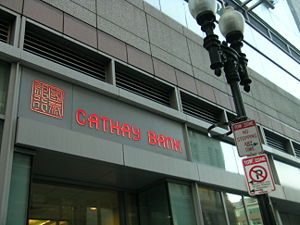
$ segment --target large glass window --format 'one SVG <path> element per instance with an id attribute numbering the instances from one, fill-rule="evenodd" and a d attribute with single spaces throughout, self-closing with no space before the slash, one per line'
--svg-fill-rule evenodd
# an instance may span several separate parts
<path id="1" fill-rule="evenodd" d="M 222 202 L 221 196 L 219 192 L 209 189 L 201 187 L 198 188 L 198 189 L 200 197 L 201 206 L 203 215 L 204 223 L 207 225 L 214 225 L 227 224 L 224 209 Z"/>
<path id="2" fill-rule="evenodd" d="M 167 188 L 165 184 L 166 183 L 162 183 L 144 191 L 139 195 L 140 217 L 140 219 L 141 225 L 171 225 L 171 214 L 169 209 L 169 205 L 167 192 Z"/>
<path id="3" fill-rule="evenodd" d="M 235 173 L 244 174 L 241 158 L 238 155 L 236 147 L 230 144 L 211 138 L 195 130 L 190 129 L 188 130 L 191 149 L 192 157 L 193 161 L 198 163 L 207 165 L 223 169 L 229 172 Z"/>
<path id="4" fill-rule="evenodd" d="M 5 113 L 5 109 L 6 103 L 7 93 L 9 78 L 10 67 L 8 63 L 5 63 L 0 61 L 0 114 L 4 114 Z"/>
<path id="5" fill-rule="evenodd" d="M 226 193 L 224 195 L 224 199 L 228 215 L 228 220 L 229 218 L 230 225 L 248 225 L 245 209 L 242 196 L 234 194 Z"/>
<path id="6" fill-rule="evenodd" d="M 34 182 L 31 187 L 31 192 L 29 216 L 29 225 L 40 225 L 44 224 L 51 225 L 79 225 L 83 224 L 88 225 L 120 225 L 119 206 L 118 193 L 114 191 L 87 188 L 75 186 L 71 186 L 51 184 Z"/>
<path id="7" fill-rule="evenodd" d="M 27 224 L 27 215 L 28 197 L 29 193 L 30 175 L 31 161 L 31 157 L 26 155 L 15 153 L 13 160 L 13 165 L 11 179 L 9 199 L 7 219 L 7 225 L 15 225 L 17 224 L 22 225 Z"/>
<path id="8" fill-rule="evenodd" d="M 174 225 L 196 225 L 196 221 L 194 211 L 192 193 L 190 187 L 187 185 L 177 184 L 173 183 L 169 183 L 169 189 L 170 199 Z"/>
<path id="9" fill-rule="evenodd" d="M 249 220 L 249 224 L 252 225 L 263 225 L 263 223 L 260 212 L 260 209 L 256 198 L 246 197 L 244 197 L 244 200 L 247 211 L 248 216 Z"/>

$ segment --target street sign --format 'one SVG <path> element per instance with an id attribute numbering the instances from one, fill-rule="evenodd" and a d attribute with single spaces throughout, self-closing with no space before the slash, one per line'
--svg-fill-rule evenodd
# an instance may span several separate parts
<path id="1" fill-rule="evenodd" d="M 267 155 L 263 154 L 262 155 L 251 157 L 246 158 L 242 160 L 244 168 L 246 181 L 247 183 L 248 191 L 249 195 L 253 196 L 256 195 L 265 194 L 275 190 L 275 185 L 272 174 L 270 168 L 268 159 Z"/>
<path id="2" fill-rule="evenodd" d="M 234 136 L 235 141 L 238 151 L 239 156 L 244 157 L 242 156 L 247 156 L 262 153 L 263 151 L 256 124 L 257 123 L 253 120 L 247 120 L 249 121 L 245 121 L 238 123 L 236 123 L 232 125 L 232 129 Z"/>

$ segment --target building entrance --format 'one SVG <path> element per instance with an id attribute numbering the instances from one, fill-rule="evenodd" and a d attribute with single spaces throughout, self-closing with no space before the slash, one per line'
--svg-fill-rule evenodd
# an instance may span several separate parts
<path id="1" fill-rule="evenodd" d="M 82 187 L 71 185 L 52 184 L 46 183 L 34 182 L 31 186 L 31 193 L 28 224 L 31 225 L 78 225 L 82 224 L 91 225 L 120 225 L 119 197 L 119 193 L 115 191 Z"/>

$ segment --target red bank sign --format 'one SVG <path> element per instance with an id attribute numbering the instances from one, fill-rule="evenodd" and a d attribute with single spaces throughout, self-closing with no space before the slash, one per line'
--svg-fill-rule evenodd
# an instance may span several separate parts
<path id="1" fill-rule="evenodd" d="M 76 111 L 76 123 L 82 126 L 87 126 L 100 132 L 108 132 L 112 134 L 120 136 L 131 139 L 135 141 L 140 141 L 142 137 L 142 129 L 130 124 L 119 121 L 113 120 L 107 117 L 102 116 L 94 113 L 88 114 L 84 109 L 80 109 Z M 149 130 L 146 131 L 149 144 L 159 146 L 163 148 L 170 149 L 179 152 L 183 152 L 183 149 L 181 145 L 181 141 L 163 134 L 158 134 L 154 131 Z"/>
<path id="2" fill-rule="evenodd" d="M 144 136 L 146 137 L 148 143 L 153 146 L 157 146 L 164 149 L 169 149 L 175 152 L 185 152 L 181 145 L 181 140 L 177 140 L 177 139 L 161 133 L 158 133 L 153 130 L 144 130 L 134 125 L 121 121 L 114 120 L 106 116 L 100 115 L 96 113 L 89 113 L 88 110 L 82 109 L 75 109 L 75 117 L 76 123 L 80 126 L 85 127 L 89 127 L 90 129 L 94 129 L 100 132 L 109 133 L 112 135 L 120 136 L 120 138 L 126 138 L 136 142 L 141 141 Z M 32 83 L 31 106 L 31 110 L 42 114 L 61 119 L 63 119 L 64 113 L 64 90 L 57 87 L 44 82 L 35 79 Z"/>

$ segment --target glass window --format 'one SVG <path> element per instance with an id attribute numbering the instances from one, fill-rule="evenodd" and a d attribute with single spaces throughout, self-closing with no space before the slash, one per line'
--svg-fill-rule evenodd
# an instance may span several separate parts
<path id="1" fill-rule="evenodd" d="M 228 215 L 228 220 L 229 218 L 230 225 L 237 225 L 244 224 L 248 224 L 244 206 L 242 196 L 234 194 L 226 193 L 225 192 L 224 197 L 225 203 Z"/>
<path id="2" fill-rule="evenodd" d="M 151 188 L 139 194 L 140 212 L 140 219 L 141 225 L 171 225 L 171 218 L 168 199 L 167 192 L 167 188 L 165 184 L 164 183 L 159 185 L 158 185 Z"/>
<path id="3" fill-rule="evenodd" d="M 244 202 L 246 207 L 249 220 L 250 225 L 263 225 L 263 224 L 262 220 L 258 203 L 256 198 L 246 197 L 244 197 Z"/>
<path id="4" fill-rule="evenodd" d="M 169 183 L 169 190 L 172 213 L 173 217 L 174 225 L 196 225 L 196 221 L 194 211 L 193 201 L 192 194 L 190 187 L 186 185 L 171 183 Z"/>
<path id="5" fill-rule="evenodd" d="M 0 114 L 4 114 L 5 112 L 5 107 L 6 103 L 7 93 L 9 78 L 10 67 L 9 64 L 5 63 L 0 61 Z"/>
<path id="6" fill-rule="evenodd" d="M 244 174 L 241 158 L 238 155 L 236 147 L 230 144 L 211 138 L 195 130 L 189 129 L 188 134 L 189 132 L 190 147 L 191 145 L 192 160 L 198 163 L 208 165 L 226 170 L 226 171 L 234 173 Z"/>
<path id="7" fill-rule="evenodd" d="M 220 194 L 219 192 L 209 189 L 201 187 L 198 188 L 199 191 L 201 206 L 205 225 L 214 225 L 227 224 L 224 210 Z"/>
<path id="8" fill-rule="evenodd" d="M 137 196 L 134 194 L 130 194 L 128 193 L 124 196 L 126 196 L 126 217 L 127 225 L 138 225 L 138 217 L 137 200 Z"/>
<path id="9" fill-rule="evenodd" d="M 27 218 L 28 195 L 29 193 L 30 177 L 31 157 L 26 155 L 16 153 L 14 156 L 13 161 L 12 173 L 11 178 L 10 191 L 8 208 L 7 221 L 7 225 L 26 224 Z"/>
<path id="10" fill-rule="evenodd" d="M 276 160 L 274 160 L 276 171 L 278 175 L 280 182 L 283 186 L 285 186 L 296 189 L 300 190 L 300 169 L 281 162 Z M 288 173 L 288 177 L 287 175 Z"/>
<path id="11" fill-rule="evenodd" d="M 67 186 L 52 184 L 40 183 L 34 182 L 31 187 L 31 194 L 29 216 L 29 225 L 39 225 L 43 224 L 54 225 L 72 225 L 76 224 L 95 225 L 120 225 L 118 198 L 118 193 L 114 191 L 86 188 L 75 186 Z"/>

